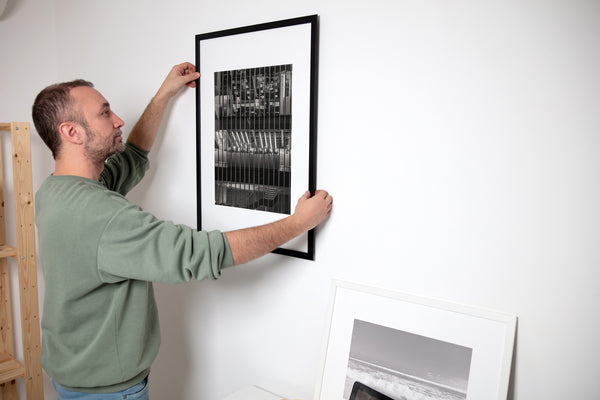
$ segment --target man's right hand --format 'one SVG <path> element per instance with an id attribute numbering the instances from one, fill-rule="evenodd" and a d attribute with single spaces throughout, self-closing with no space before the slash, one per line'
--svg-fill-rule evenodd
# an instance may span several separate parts
<path id="1" fill-rule="evenodd" d="M 329 215 L 332 209 L 332 205 L 333 199 L 326 190 L 318 190 L 311 198 L 310 191 L 306 191 L 300 198 L 297 203 L 294 214 L 292 215 L 298 224 L 301 224 L 303 231 L 307 231 L 314 228 L 326 219 Z"/>
<path id="2" fill-rule="evenodd" d="M 233 231 L 225 232 L 227 237 L 235 264 L 242 264 L 262 256 L 298 236 L 315 227 L 329 216 L 332 208 L 332 198 L 325 190 L 319 190 L 311 197 L 309 191 L 305 192 L 298 201 L 294 214 L 280 220 L 264 225 Z"/>

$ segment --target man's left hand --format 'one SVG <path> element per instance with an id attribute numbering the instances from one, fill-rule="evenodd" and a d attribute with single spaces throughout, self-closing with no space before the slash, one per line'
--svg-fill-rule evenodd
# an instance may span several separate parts
<path id="1" fill-rule="evenodd" d="M 196 71 L 196 69 L 194 65 L 188 62 L 186 62 L 174 66 L 169 73 L 162 84 L 157 93 L 157 95 L 163 95 L 169 98 L 171 98 L 176 95 L 183 86 L 188 86 L 192 88 L 196 88 L 196 80 L 200 77 L 200 73 Z"/>

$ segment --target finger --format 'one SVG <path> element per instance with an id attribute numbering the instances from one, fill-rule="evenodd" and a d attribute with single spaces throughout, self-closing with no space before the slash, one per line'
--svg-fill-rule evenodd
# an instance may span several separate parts
<path id="1" fill-rule="evenodd" d="M 187 86 L 194 85 L 195 87 L 195 81 L 200 77 L 200 73 L 198 72 L 193 72 L 180 76 L 179 78 L 182 82 L 184 84 L 189 85 Z"/>
<path id="2" fill-rule="evenodd" d="M 189 62 L 185 62 L 181 64 L 184 65 L 186 69 L 187 70 L 191 72 L 195 72 L 196 70 L 196 66 L 193 64 Z"/>
<path id="3" fill-rule="evenodd" d="M 315 194 L 315 195 L 319 195 L 324 199 L 326 199 L 328 195 L 328 192 L 325 190 L 317 190 Z"/>
<path id="4" fill-rule="evenodd" d="M 175 66 L 173 69 L 180 72 L 185 74 L 190 73 L 196 72 L 196 68 L 195 65 L 188 62 L 184 62 Z"/>
<path id="5" fill-rule="evenodd" d="M 305 200 L 310 198 L 311 196 L 311 194 L 309 190 L 308 190 L 306 191 L 305 191 L 303 195 L 302 195 L 300 199 L 304 199 Z"/>
<path id="6" fill-rule="evenodd" d="M 185 84 L 190 87 L 195 88 L 196 86 L 196 82 L 198 78 L 202 75 L 198 72 L 194 72 L 187 75 L 185 76 L 186 80 L 186 82 Z"/>

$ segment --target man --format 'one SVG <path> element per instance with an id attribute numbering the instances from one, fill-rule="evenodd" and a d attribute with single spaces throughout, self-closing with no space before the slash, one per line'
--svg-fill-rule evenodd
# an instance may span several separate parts
<path id="1" fill-rule="evenodd" d="M 41 257 L 46 280 L 42 329 L 42 366 L 51 377 L 61 399 L 98 399 L 147 398 L 147 377 L 160 345 L 158 316 L 151 282 L 175 283 L 219 277 L 222 269 L 260 257 L 319 224 L 329 215 L 333 201 L 326 191 L 319 191 L 312 198 L 308 192 L 299 199 L 294 214 L 270 224 L 231 232 L 198 232 L 191 228 L 160 220 L 125 200 L 126 193 L 140 181 L 148 167 L 147 155 L 154 142 L 167 104 L 184 86 L 194 87 L 199 75 L 192 64 L 184 63 L 173 67 L 124 143 L 121 129 L 124 123 L 111 109 L 106 99 L 88 82 L 81 80 L 53 85 L 40 92 L 33 105 L 33 118 L 37 131 L 51 150 L 55 161 L 55 171 L 42 185 L 37 193 L 35 206 Z"/>

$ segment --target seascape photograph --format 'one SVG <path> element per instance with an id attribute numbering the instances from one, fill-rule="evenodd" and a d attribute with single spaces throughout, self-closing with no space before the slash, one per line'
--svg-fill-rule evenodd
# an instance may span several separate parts
<path id="1" fill-rule="evenodd" d="M 355 319 L 353 330 L 344 391 L 344 400 L 349 400 L 354 382 L 359 382 L 395 400 L 462 400 L 466 399 L 472 352 L 470 348 Z"/>

